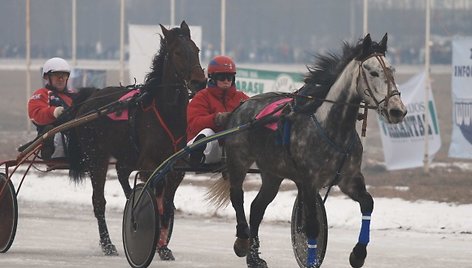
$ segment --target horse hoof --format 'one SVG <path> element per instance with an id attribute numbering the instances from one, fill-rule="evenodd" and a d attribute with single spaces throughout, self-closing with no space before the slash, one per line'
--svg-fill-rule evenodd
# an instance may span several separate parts
<path id="1" fill-rule="evenodd" d="M 244 257 L 247 255 L 249 248 L 249 239 L 247 239 L 237 238 L 235 242 L 233 247 L 235 254 L 239 257 Z"/>
<path id="2" fill-rule="evenodd" d="M 174 261 L 175 259 L 171 250 L 166 246 L 162 247 L 157 249 L 159 250 L 157 250 L 161 260 L 166 261 Z"/>
<path id="3" fill-rule="evenodd" d="M 351 252 L 349 260 L 350 261 L 350 265 L 354 268 L 359 268 L 363 266 L 364 264 L 364 259 L 361 259 L 357 258 L 353 252 Z"/>
<path id="4" fill-rule="evenodd" d="M 106 245 L 102 245 L 102 250 L 106 256 L 118 256 L 118 253 L 116 247 L 112 244 L 108 244 Z"/>
<path id="5" fill-rule="evenodd" d="M 251 258 L 248 256 L 246 261 L 247 263 L 247 267 L 250 268 L 268 268 L 266 261 L 262 259 L 257 257 L 258 258 Z"/>
<path id="6" fill-rule="evenodd" d="M 354 268 L 359 268 L 363 266 L 367 255 L 366 246 L 361 244 L 357 243 L 350 255 L 349 259 L 350 265 Z"/>

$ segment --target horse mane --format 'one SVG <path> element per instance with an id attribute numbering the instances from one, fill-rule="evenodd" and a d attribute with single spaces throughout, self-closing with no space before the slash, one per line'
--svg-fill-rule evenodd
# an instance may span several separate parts
<path id="1" fill-rule="evenodd" d="M 151 71 L 146 75 L 145 79 L 145 83 L 144 90 L 149 90 L 160 87 L 156 87 L 162 83 L 162 79 L 164 67 L 165 62 L 168 51 L 168 46 L 167 41 L 164 36 L 160 35 L 160 48 L 158 52 L 154 56 L 152 62 Z M 174 36 L 185 36 L 185 32 L 181 28 L 177 27 L 172 29 L 168 31 Z"/>
<path id="2" fill-rule="evenodd" d="M 362 48 L 362 42 L 355 46 L 354 46 L 344 41 L 341 55 L 333 52 L 328 52 L 324 54 L 319 54 L 315 55 L 315 61 L 311 66 L 307 66 L 308 72 L 304 79 L 306 94 L 312 96 L 319 98 L 325 98 L 330 89 L 349 62 L 351 62 L 360 52 Z"/>
<path id="3" fill-rule="evenodd" d="M 167 43 L 164 37 L 161 34 L 160 39 L 160 47 L 159 51 L 155 54 L 153 59 L 152 61 L 151 72 L 148 73 L 145 78 L 145 83 L 144 90 L 151 91 L 151 89 L 157 88 L 159 88 L 155 86 L 158 85 L 162 83 L 162 79 L 164 66 L 164 63 L 167 52 Z"/>
<path id="4" fill-rule="evenodd" d="M 315 55 L 315 61 L 312 65 L 307 66 L 308 72 L 305 76 L 304 81 L 305 85 L 301 90 L 306 91 L 304 95 L 308 95 L 320 98 L 325 98 L 332 86 L 348 64 L 353 60 L 362 60 L 374 53 L 379 53 L 385 55 L 386 47 L 383 47 L 377 42 L 372 41 L 370 46 L 366 49 L 364 46 L 364 37 L 355 44 L 351 44 L 345 41 L 343 42 L 342 53 L 328 52 L 324 54 L 319 54 Z"/>

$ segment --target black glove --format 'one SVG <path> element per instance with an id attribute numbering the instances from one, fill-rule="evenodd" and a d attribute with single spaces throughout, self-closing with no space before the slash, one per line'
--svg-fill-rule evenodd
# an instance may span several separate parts
<path id="1" fill-rule="evenodd" d="M 214 121 L 216 126 L 221 127 L 221 126 L 225 126 L 229 119 L 231 113 L 229 112 L 220 112 L 216 114 Z"/>

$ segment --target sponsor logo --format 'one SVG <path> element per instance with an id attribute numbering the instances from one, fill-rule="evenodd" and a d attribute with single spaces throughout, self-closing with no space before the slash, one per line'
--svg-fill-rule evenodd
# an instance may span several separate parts
<path id="1" fill-rule="evenodd" d="M 36 94 L 32 95 L 30 99 L 33 100 L 37 100 L 41 98 L 41 95 L 39 94 Z"/>
<path id="2" fill-rule="evenodd" d="M 472 124 L 471 120 L 472 114 L 472 102 L 469 102 L 461 101 L 459 102 L 455 102 L 454 105 L 454 119 L 455 123 L 459 128 L 460 129 L 462 134 L 467 141 L 472 144 Z"/>

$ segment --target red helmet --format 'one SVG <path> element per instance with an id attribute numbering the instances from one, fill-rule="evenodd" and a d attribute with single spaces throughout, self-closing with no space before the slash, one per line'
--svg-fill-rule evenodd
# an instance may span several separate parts
<path id="1" fill-rule="evenodd" d="M 209 62 L 208 69 L 207 71 L 209 75 L 216 73 L 236 73 L 236 66 L 232 59 L 230 57 L 224 56 L 216 56 Z"/>

